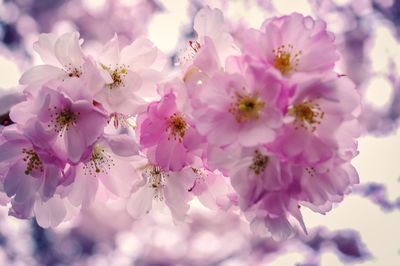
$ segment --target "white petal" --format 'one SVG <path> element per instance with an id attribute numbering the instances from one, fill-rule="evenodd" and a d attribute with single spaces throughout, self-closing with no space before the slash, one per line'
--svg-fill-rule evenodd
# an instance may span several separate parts
<path id="1" fill-rule="evenodd" d="M 114 36 L 104 47 L 98 58 L 101 64 L 105 65 L 107 67 L 115 67 L 116 64 L 119 63 L 120 56 L 119 41 L 117 34 L 114 35 Z"/>
<path id="2" fill-rule="evenodd" d="M 62 66 L 67 67 L 82 67 L 84 59 L 84 55 L 80 47 L 79 34 L 78 32 L 70 32 L 72 33 L 67 33 L 63 35 L 59 38 L 55 44 L 55 54 Z"/>
<path id="3" fill-rule="evenodd" d="M 19 83 L 23 85 L 32 84 L 44 83 L 51 80 L 58 79 L 62 79 L 66 77 L 67 75 L 65 71 L 57 67 L 50 65 L 38 65 L 40 66 L 35 66 L 23 73 L 19 81 Z"/>
<path id="4" fill-rule="evenodd" d="M 75 207 L 81 206 L 85 208 L 90 206 L 94 199 L 95 198 L 98 186 L 98 179 L 90 175 L 85 175 L 82 171 L 78 171 L 74 181 L 71 185 L 71 190 L 68 195 L 68 199 L 72 205 L 77 206 Z"/>
<path id="5" fill-rule="evenodd" d="M 121 64 L 129 65 L 128 69 L 134 70 L 138 70 L 142 69 L 147 68 L 155 62 L 158 54 L 158 49 L 154 46 L 152 42 L 145 38 L 140 38 L 135 40 L 132 44 L 125 47 L 121 50 Z"/>
<path id="6" fill-rule="evenodd" d="M 43 203 L 41 200 L 35 202 L 34 209 L 35 214 L 37 222 L 40 226 L 45 228 L 54 227 L 58 226 L 64 219 L 67 213 L 63 200 L 60 199 L 59 196 L 56 196 Z"/>
<path id="7" fill-rule="evenodd" d="M 127 204 L 127 210 L 130 215 L 134 218 L 136 219 L 148 213 L 149 213 L 152 208 L 152 203 L 154 196 L 154 189 L 152 188 L 147 184 L 146 184 L 132 195 Z"/>
<path id="8" fill-rule="evenodd" d="M 218 35 L 216 34 L 222 31 L 222 29 L 224 18 L 222 12 L 218 9 L 212 9 L 209 7 L 205 7 L 198 12 L 194 20 L 194 29 L 197 33 L 200 38 L 207 36 L 211 37 L 211 38 Z"/>
<path id="9" fill-rule="evenodd" d="M 50 64 L 56 66 L 60 65 L 58 60 L 55 56 L 54 51 L 55 44 L 58 38 L 59 37 L 55 34 L 51 33 L 48 33 L 44 34 L 40 34 L 39 37 L 38 41 L 34 43 L 33 48 L 39 55 L 45 64 Z"/>

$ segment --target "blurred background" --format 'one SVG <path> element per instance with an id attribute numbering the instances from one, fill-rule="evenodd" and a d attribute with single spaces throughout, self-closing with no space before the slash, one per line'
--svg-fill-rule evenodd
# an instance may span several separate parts
<path id="1" fill-rule="evenodd" d="M 142 35 L 146 35 L 164 52 L 169 56 L 172 68 L 180 52 L 194 35 L 192 28 L 193 18 L 197 11 L 205 5 L 220 8 L 223 12 L 228 26 L 233 35 L 238 29 L 249 26 L 259 28 L 263 20 L 272 16 L 298 12 L 325 20 L 330 31 L 334 32 L 341 58 L 336 68 L 336 72 L 347 75 L 356 83 L 363 100 L 363 112 L 360 119 L 364 132 L 359 141 L 360 153 L 353 162 L 360 174 L 361 182 L 344 201 L 325 216 L 303 209 L 304 218 L 310 235 L 299 235 L 292 239 L 281 242 L 258 238 L 250 233 L 246 224 L 237 217 L 198 208 L 191 210 L 192 223 L 176 227 L 164 213 L 155 212 L 140 221 L 132 221 L 124 211 L 123 202 L 112 202 L 87 210 L 71 222 L 64 224 L 55 230 L 39 228 L 34 220 L 21 221 L 8 216 L 5 208 L 0 208 L 0 265 L 44 266 L 63 265 L 113 265 L 117 266 L 132 265 L 144 266 L 207 265 L 239 266 L 243 265 L 316 266 L 357 265 L 400 266 L 400 133 L 399 129 L 400 111 L 400 0 L 216 0 L 210 1 L 188 0 L 0 0 L 0 120 L 6 124 L 8 108 L 19 99 L 14 95 L 21 73 L 31 66 L 40 62 L 38 56 L 33 53 L 32 45 L 40 33 L 48 32 L 63 33 L 77 29 L 85 41 L 83 47 L 86 51 L 94 51 L 117 33 L 125 44 Z"/>

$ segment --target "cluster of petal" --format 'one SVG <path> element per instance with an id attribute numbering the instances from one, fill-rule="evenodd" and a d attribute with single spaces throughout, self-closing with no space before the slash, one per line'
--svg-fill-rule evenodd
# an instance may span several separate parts
<path id="1" fill-rule="evenodd" d="M 258 234 L 278 239 L 287 238 L 297 232 L 295 221 L 305 233 L 306 228 L 301 215 L 301 207 L 307 207 L 316 212 L 325 213 L 331 210 L 333 203 L 340 202 L 353 185 L 359 183 L 358 174 L 350 162 L 358 154 L 356 138 L 361 134 L 357 119 L 360 112 L 360 99 L 353 82 L 344 75 L 340 75 L 333 70 L 338 57 L 333 35 L 326 30 L 326 23 L 295 13 L 290 15 L 270 19 L 264 22 L 260 29 L 247 29 L 237 34 L 236 42 L 241 51 L 240 55 L 232 54 L 221 64 L 218 55 L 217 45 L 212 36 L 206 37 L 194 60 L 191 68 L 183 74 L 190 100 L 192 116 L 197 130 L 206 140 L 205 155 L 203 159 L 208 167 L 214 171 L 219 171 L 229 178 L 232 186 L 238 197 L 238 206 L 250 224 L 250 228 Z"/>
<path id="2" fill-rule="evenodd" d="M 44 227 L 54 227 L 77 214 L 81 208 L 89 208 L 95 200 L 103 201 L 108 199 L 129 198 L 139 178 L 138 172 L 135 166 L 135 157 L 139 152 L 132 129 L 133 125 L 130 119 L 146 105 L 143 95 L 150 95 L 156 92 L 156 82 L 161 79 L 164 57 L 158 49 L 147 39 L 141 37 L 120 51 L 117 35 L 105 46 L 101 55 L 95 58 L 83 52 L 81 46 L 83 42 L 76 31 L 58 36 L 54 34 L 42 34 L 34 45 L 34 49 L 40 56 L 44 64 L 32 67 L 23 74 L 20 81 L 23 87 L 23 100 L 11 107 L 9 116 L 14 124 L 3 129 L 1 133 L 1 149 L 0 164 L 1 190 L 11 201 L 10 214 L 20 218 L 29 218 L 35 216 L 39 224 Z"/>
<path id="3" fill-rule="evenodd" d="M 165 56 L 144 36 L 123 47 L 116 34 L 96 56 L 83 53 L 78 32 L 61 35 L 43 34 L 33 46 L 45 63 L 26 71 L 21 78 L 25 99 L 11 108 L 10 117 L 15 124 L 2 129 L 0 137 L 0 189 L 11 202 L 10 214 L 22 218 L 35 216 L 41 226 L 55 226 L 74 215 L 82 208 L 88 208 L 97 200 L 126 198 L 126 211 L 136 220 L 156 207 L 166 206 L 175 223 L 187 221 L 191 201 L 195 198 L 207 208 L 241 214 L 255 233 L 278 240 L 287 238 L 297 233 L 297 227 L 307 232 L 300 209 L 306 207 L 321 214 L 330 211 L 334 203 L 340 202 L 358 180 L 358 175 L 350 161 L 357 155 L 358 119 L 361 101 L 350 78 L 333 71 L 338 56 L 333 35 L 327 31 L 325 22 L 295 13 L 266 20 L 260 29 L 243 29 L 231 36 L 220 10 L 208 8 L 199 11 L 194 20 L 195 39 L 188 42 L 189 53 L 181 55 L 181 68 L 167 79 L 164 75 Z"/>

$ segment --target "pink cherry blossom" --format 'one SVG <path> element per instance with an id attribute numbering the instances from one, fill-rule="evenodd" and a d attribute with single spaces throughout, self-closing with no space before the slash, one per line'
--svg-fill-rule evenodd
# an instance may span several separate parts
<path id="1" fill-rule="evenodd" d="M 205 167 L 203 162 L 198 158 L 190 167 L 193 173 L 190 173 L 194 176 L 192 186 L 187 190 L 193 193 L 201 203 L 206 207 L 212 210 L 222 210 L 227 211 L 234 208 L 239 205 L 238 199 L 238 195 L 234 190 L 230 183 L 230 178 L 225 176 L 217 170 L 211 171 Z"/>
<path id="2" fill-rule="evenodd" d="M 260 200 L 265 193 L 281 190 L 287 188 L 292 180 L 287 174 L 283 173 L 286 169 L 281 169 L 281 162 L 276 156 L 272 155 L 265 151 L 265 148 L 261 147 L 257 149 L 247 149 L 242 151 L 239 158 L 236 158 L 230 169 L 231 182 L 233 187 L 240 197 L 240 206 L 245 209 Z"/>
<path id="3" fill-rule="evenodd" d="M 237 143 L 246 147 L 251 147 L 260 144 L 268 143 L 274 140 L 276 136 L 276 132 L 279 128 L 281 124 L 281 113 L 276 107 L 276 102 L 283 85 L 271 76 L 262 80 L 255 79 L 255 77 L 233 74 L 219 73 L 214 76 L 205 84 L 203 89 L 198 94 L 198 100 L 204 104 L 195 107 L 193 114 L 196 119 L 196 127 L 200 134 L 204 135 L 211 144 L 219 147 L 223 147 Z"/>
<path id="4" fill-rule="evenodd" d="M 139 115 L 137 121 L 137 134 L 141 147 L 146 150 L 151 163 L 156 164 L 166 170 L 177 171 L 188 165 L 193 161 L 194 151 L 198 148 L 203 139 L 198 133 L 191 122 L 191 118 L 183 112 L 178 109 L 175 93 L 169 92 L 159 101 L 149 104 L 147 111 Z"/>
<path id="5" fill-rule="evenodd" d="M 298 225 L 306 232 L 305 226 L 303 220 L 297 201 L 291 198 L 289 194 L 285 191 L 278 191 L 269 193 L 263 197 L 263 198 L 250 208 L 245 211 L 246 219 L 249 221 L 251 230 L 257 235 L 265 237 L 271 237 L 277 241 L 286 239 L 292 236 L 296 233 L 296 225 L 291 222 L 293 218 L 296 220 Z"/>
<path id="6" fill-rule="evenodd" d="M 348 193 L 351 186 L 359 183 L 359 177 L 354 167 L 348 163 L 337 163 L 337 162 L 328 167 L 325 165 L 321 165 L 313 167 L 305 167 L 296 165 L 291 167 L 292 174 L 296 181 L 293 184 L 293 190 L 297 190 L 298 194 L 292 197 L 298 199 L 300 204 L 307 207 L 316 212 L 319 212 L 324 214 L 332 209 L 332 205 L 343 200 L 344 195 Z"/>
<path id="7" fill-rule="evenodd" d="M 151 165 L 147 165 L 143 171 L 142 178 L 144 179 L 138 185 L 137 191 L 132 194 L 127 204 L 127 210 L 132 217 L 136 219 L 150 212 L 155 201 L 159 203 L 165 202 L 170 211 L 175 222 L 182 222 L 185 220 L 187 211 L 189 210 L 189 206 L 188 201 L 193 197 L 189 191 L 192 183 L 194 175 L 192 168 L 188 167 L 178 172 L 173 172 L 165 171 L 158 166 Z"/>
<path id="8" fill-rule="evenodd" d="M 31 218 L 34 212 L 33 208 L 36 201 L 40 200 L 44 202 L 52 198 L 56 190 L 58 184 L 62 178 L 62 171 L 64 167 L 64 163 L 51 156 L 49 153 L 35 146 L 24 136 L 21 133 L 17 126 L 13 125 L 5 128 L 2 132 L 4 140 L 0 147 L 0 165 L 8 164 L 8 171 L 0 173 L 4 188 L 5 193 L 11 198 L 11 208 L 10 213 L 19 218 Z"/>
<path id="9" fill-rule="evenodd" d="M 29 99 L 26 101 L 14 106 L 10 112 L 10 116 L 13 121 L 23 126 L 26 135 L 37 145 L 53 153 L 58 157 L 73 163 L 79 162 L 89 147 L 100 137 L 107 122 L 107 118 L 103 110 L 97 107 L 90 101 L 84 99 L 75 101 L 62 93 L 45 87 L 41 92 L 42 98 Z"/>
<path id="10" fill-rule="evenodd" d="M 335 41 L 333 34 L 327 31 L 325 22 L 319 20 L 315 20 L 309 16 L 304 16 L 298 13 L 269 19 L 264 22 L 260 30 L 250 29 L 244 32 L 240 38 L 243 52 L 250 64 L 256 67 L 271 71 L 279 76 L 289 77 L 296 73 L 319 73 L 328 71 L 333 69 L 335 63 L 338 59 L 338 54 L 336 50 Z"/>
<path id="11" fill-rule="evenodd" d="M 333 157 L 339 150 L 354 147 L 354 139 L 360 135 L 358 123 L 352 123 L 356 118 L 359 111 L 360 103 L 360 98 L 354 87 L 354 85 L 347 77 L 338 77 L 334 72 L 322 79 L 320 78 L 298 84 L 296 93 L 290 101 L 288 109 L 285 118 L 287 122 L 283 131 L 279 138 L 269 148 L 295 163 L 303 163 L 309 166 L 325 161 Z"/>
<path id="12" fill-rule="evenodd" d="M 57 80 L 81 78 L 83 71 L 83 65 L 85 60 L 85 56 L 81 49 L 82 40 L 79 39 L 79 32 L 71 32 L 63 34 L 59 37 L 56 35 L 51 33 L 47 34 L 41 34 L 38 41 L 34 45 L 34 49 L 40 56 L 44 63 L 43 65 L 35 66 L 23 74 L 20 80 L 20 84 L 42 84 L 48 81 L 56 79 Z"/>
<path id="13" fill-rule="evenodd" d="M 182 55 L 181 62 L 184 66 L 190 65 L 195 58 L 198 58 L 197 53 L 202 50 L 203 45 L 206 43 L 206 38 L 210 42 L 212 42 L 215 48 L 219 63 L 224 65 L 228 56 L 239 54 L 239 50 L 236 46 L 233 38 L 230 34 L 226 26 L 222 12 L 218 9 L 212 9 L 209 7 L 205 7 L 198 12 L 194 19 L 194 30 L 197 34 L 197 39 L 189 41 L 189 47 L 187 53 Z"/>
<path id="14" fill-rule="evenodd" d="M 74 166 L 71 166 L 66 173 L 65 179 L 62 180 L 62 187 L 59 192 L 62 197 L 67 199 L 70 204 L 76 207 L 88 208 L 97 199 L 103 202 L 110 198 L 114 198 L 118 197 L 127 198 L 131 193 L 134 184 L 139 180 L 134 166 L 135 159 L 132 157 L 138 154 L 137 146 L 132 137 L 125 134 L 119 135 L 105 135 L 97 141 L 92 147 L 86 159 Z"/>
<path id="15" fill-rule="evenodd" d="M 126 46 L 126 40 L 116 34 L 97 54 L 91 50 L 93 42 L 82 51 L 79 33 L 73 32 L 60 35 L 42 34 L 33 47 L 44 63 L 29 69 L 21 76 L 19 90 L 23 91 L 12 104 L 3 104 L 0 113 L 8 122 L 0 127 L 0 205 L 11 205 L 9 214 L 21 218 L 35 217 L 41 227 L 55 227 L 98 204 L 117 202 L 135 221 L 156 207 L 167 207 L 175 223 L 188 221 L 193 200 L 214 211 L 234 214 L 246 221 L 253 232 L 261 236 L 281 240 L 306 230 L 301 211 L 305 207 L 322 214 L 331 210 L 359 181 L 358 174 L 350 162 L 358 153 L 360 98 L 352 81 L 345 76 L 333 72 L 338 55 L 333 34 L 327 31 L 325 22 L 295 13 L 266 20 L 259 30 L 240 25 L 232 36 L 220 10 L 204 7 L 194 18 L 195 39 L 189 41 L 189 53 L 181 56 L 181 70 L 166 67 L 167 57 L 143 35 Z"/>
<path id="16" fill-rule="evenodd" d="M 135 114 L 143 109 L 145 102 L 143 97 L 154 97 L 156 94 L 156 83 L 162 79 L 162 73 L 165 63 L 165 58 L 161 51 L 157 48 L 147 39 L 143 37 L 135 40 L 134 42 L 120 49 L 118 37 L 116 34 L 113 39 L 106 44 L 98 59 L 104 81 L 103 86 L 97 87 L 94 90 L 96 100 L 103 104 L 108 112 L 116 112 L 128 115 Z"/>

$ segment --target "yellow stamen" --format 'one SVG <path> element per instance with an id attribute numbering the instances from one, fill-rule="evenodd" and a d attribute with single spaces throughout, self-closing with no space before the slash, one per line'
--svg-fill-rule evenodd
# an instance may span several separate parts
<path id="1" fill-rule="evenodd" d="M 243 95 L 237 92 L 236 97 L 236 102 L 229 107 L 229 112 L 230 112 L 235 115 L 235 117 L 238 123 L 246 122 L 252 120 L 258 119 L 259 116 L 262 109 L 265 105 L 265 102 L 259 99 L 257 95 Z"/>
<path id="2" fill-rule="evenodd" d="M 172 137 L 180 142 L 182 142 L 185 135 L 186 130 L 188 125 L 182 116 L 176 113 L 175 113 L 169 117 L 168 122 L 167 131 L 169 130 L 170 133 Z"/>
<path id="3" fill-rule="evenodd" d="M 288 110 L 289 114 L 295 117 L 294 124 L 296 130 L 300 127 L 306 129 L 310 128 L 312 132 L 316 131 L 317 127 L 321 122 L 324 117 L 324 113 L 321 109 L 319 104 L 315 103 L 311 100 L 308 100 L 301 103 L 295 105 Z"/>
<path id="4" fill-rule="evenodd" d="M 104 148 L 99 144 L 95 144 L 92 150 L 92 152 L 89 161 L 85 164 L 83 168 L 85 169 L 85 176 L 87 172 L 89 175 L 96 176 L 96 174 L 103 173 L 107 174 L 111 167 L 115 166 L 114 162 L 109 154 L 105 152 Z"/>
<path id="5" fill-rule="evenodd" d="M 23 154 L 25 154 L 23 161 L 27 163 L 27 166 L 24 172 L 26 174 L 24 175 L 29 175 L 33 170 L 37 170 L 41 172 L 43 172 L 44 171 L 43 164 L 36 152 L 32 149 L 25 149 L 25 147 L 22 151 Z"/>
<path id="6" fill-rule="evenodd" d="M 268 156 L 263 155 L 257 150 L 256 150 L 254 155 L 252 163 L 249 168 L 257 175 L 259 175 L 264 172 L 267 166 L 269 160 Z"/>
<path id="7" fill-rule="evenodd" d="M 275 68 L 279 70 L 282 74 L 282 75 L 286 75 L 292 72 L 297 70 L 297 67 L 299 63 L 299 57 L 302 53 L 302 51 L 299 51 L 296 53 L 293 52 L 293 45 L 288 44 L 290 45 L 282 45 L 277 48 L 278 49 L 273 49 L 273 53 L 275 54 L 274 65 Z"/>

